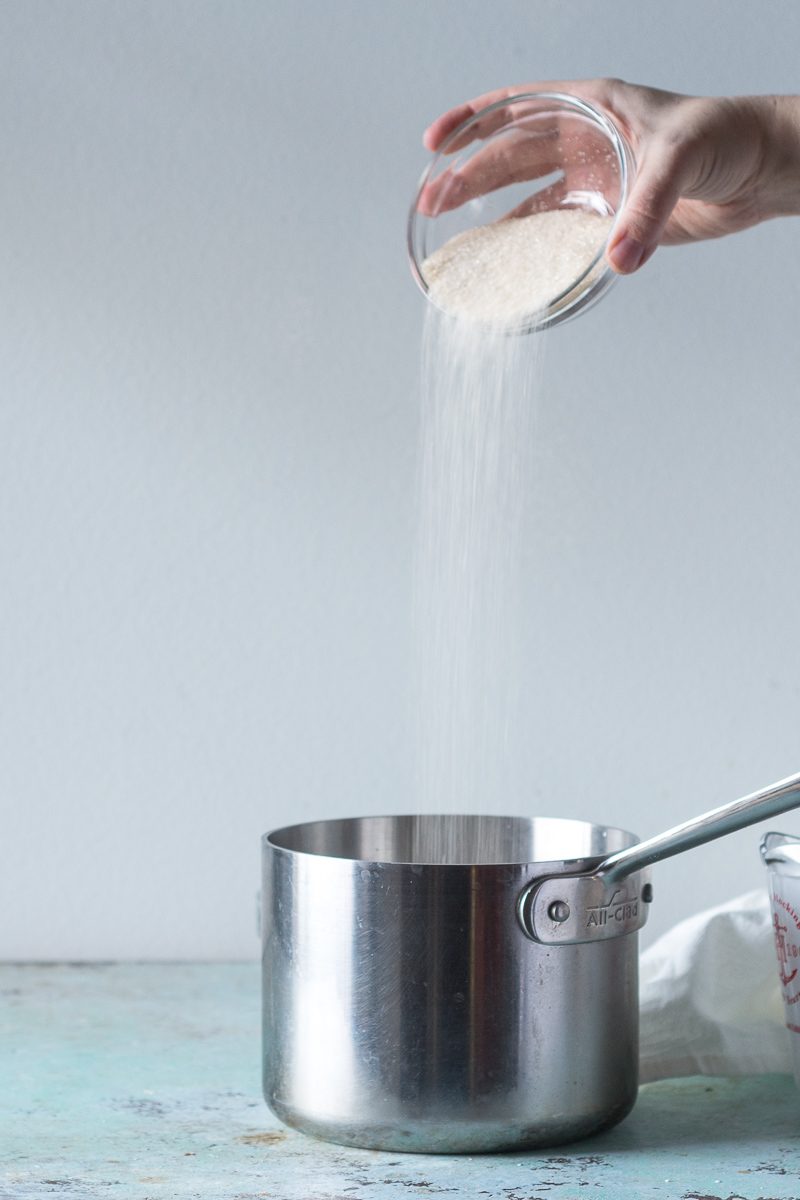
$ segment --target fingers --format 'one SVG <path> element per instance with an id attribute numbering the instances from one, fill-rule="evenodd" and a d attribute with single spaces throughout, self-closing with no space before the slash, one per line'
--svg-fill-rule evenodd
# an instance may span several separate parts
<path id="1" fill-rule="evenodd" d="M 476 113 L 471 104 L 467 103 L 458 106 L 441 115 L 426 129 L 423 135 L 423 144 L 429 150 L 435 152 L 446 138 L 460 125 Z"/>
<path id="2" fill-rule="evenodd" d="M 418 201 L 418 210 L 425 215 L 433 216 L 457 208 L 469 200 L 514 183 L 550 176 L 562 166 L 558 150 L 558 130 L 555 124 L 552 130 L 532 134 L 524 130 L 518 130 L 497 141 L 491 142 L 477 150 L 459 170 L 446 169 L 424 187 Z"/>
<path id="3" fill-rule="evenodd" d="M 524 104 L 506 104 L 501 100 L 491 105 L 482 107 L 478 101 L 454 111 L 454 119 L 458 112 L 468 111 L 462 121 L 452 126 L 450 134 L 438 144 L 444 154 L 452 154 L 462 149 L 477 139 L 483 139 L 511 124 L 519 116 L 524 115 Z M 466 122 L 468 127 L 458 134 L 458 126 Z M 477 111 L 484 112 L 478 120 L 471 120 Z"/>
<path id="4" fill-rule="evenodd" d="M 417 202 L 417 210 L 424 215 L 435 216 L 457 208 L 471 200 L 504 187 L 529 181 L 541 181 L 557 172 L 567 177 L 571 191 L 613 192 L 618 169 L 616 161 L 602 136 L 562 113 L 553 112 L 546 120 L 521 118 L 497 136 L 457 157 L 452 167 L 442 169 L 424 185 Z M 502 106 L 503 113 L 509 113 L 514 106 Z"/>
<path id="5" fill-rule="evenodd" d="M 540 92 L 564 92 L 601 104 L 607 104 L 612 81 L 598 79 L 577 81 L 542 81 L 492 90 L 457 106 L 441 115 L 425 130 L 422 141 L 428 150 L 437 151 L 445 140 L 463 123 L 484 109 L 516 95 Z M 494 113 L 472 126 L 466 134 L 447 147 L 447 153 L 454 152 L 478 137 L 484 137 L 509 121 L 512 110 L 507 107 L 501 107 Z"/>
<path id="6" fill-rule="evenodd" d="M 516 89 L 508 87 L 492 91 L 457 106 L 438 117 L 424 132 L 423 141 L 426 148 L 432 151 L 438 150 L 442 143 L 463 123 L 485 108 L 505 99 L 509 96 L 525 91 L 525 88 Z M 465 145 L 476 137 L 486 135 L 480 132 L 475 127 L 460 145 Z M 453 144 L 452 151 L 461 147 Z M 502 119 L 501 124 L 507 123 Z"/>

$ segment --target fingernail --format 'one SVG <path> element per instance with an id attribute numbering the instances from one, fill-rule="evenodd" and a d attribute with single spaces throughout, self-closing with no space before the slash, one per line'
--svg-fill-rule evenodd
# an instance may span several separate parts
<path id="1" fill-rule="evenodd" d="M 625 234 L 609 251 L 609 259 L 614 269 L 622 274 L 628 274 L 636 271 L 648 255 L 644 245 Z"/>

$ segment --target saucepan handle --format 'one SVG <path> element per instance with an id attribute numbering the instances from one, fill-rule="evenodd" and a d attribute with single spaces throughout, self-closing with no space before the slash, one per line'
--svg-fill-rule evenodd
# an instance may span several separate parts
<path id="1" fill-rule="evenodd" d="M 590 872 L 573 875 L 560 874 L 533 881 L 519 896 L 517 910 L 520 925 L 527 936 L 538 942 L 550 945 L 566 945 L 603 940 L 635 932 L 645 924 L 652 895 L 649 873 L 651 864 L 760 821 L 800 806 L 800 778 L 799 774 L 688 821 L 652 838 L 609 856 Z"/>
<path id="2" fill-rule="evenodd" d="M 631 847 L 611 855 L 600 864 L 593 873 L 610 884 L 621 880 L 656 862 L 800 806 L 800 774 L 796 774 L 733 802 L 709 811 Z"/>

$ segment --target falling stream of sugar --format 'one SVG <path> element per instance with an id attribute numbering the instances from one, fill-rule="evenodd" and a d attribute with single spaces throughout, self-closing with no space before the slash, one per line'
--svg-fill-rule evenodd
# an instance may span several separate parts
<path id="1" fill-rule="evenodd" d="M 525 544 L 525 514 L 545 336 L 541 331 L 525 336 L 508 332 L 535 323 L 537 313 L 591 267 L 608 233 L 610 219 L 579 210 L 536 214 L 469 230 L 444 245 L 422 265 L 435 305 L 428 305 L 422 348 L 419 519 L 415 573 L 415 614 L 417 657 L 417 796 L 419 812 L 507 814 L 524 809 L 526 789 L 520 775 L 525 732 L 520 706 L 520 650 L 525 618 L 520 587 Z M 440 822 L 439 844 L 424 851 L 428 861 L 459 861 L 457 822 Z M 491 862 L 492 847 L 480 845 L 480 857 Z"/>
<path id="2" fill-rule="evenodd" d="M 416 643 L 417 647 L 418 793 L 420 811 L 506 813 L 514 810 L 520 732 L 518 725 L 519 643 L 523 617 L 520 611 L 520 581 L 528 469 L 543 335 L 516 336 L 429 308 L 423 337 L 419 517 L 415 587 Z"/>

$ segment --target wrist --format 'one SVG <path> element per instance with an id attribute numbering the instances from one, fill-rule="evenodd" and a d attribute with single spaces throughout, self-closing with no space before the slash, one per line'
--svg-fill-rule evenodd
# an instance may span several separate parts
<path id="1" fill-rule="evenodd" d="M 763 167 L 760 203 L 763 219 L 789 215 L 800 215 L 800 96 L 792 95 L 754 97 L 759 110 L 763 150 Z"/>

